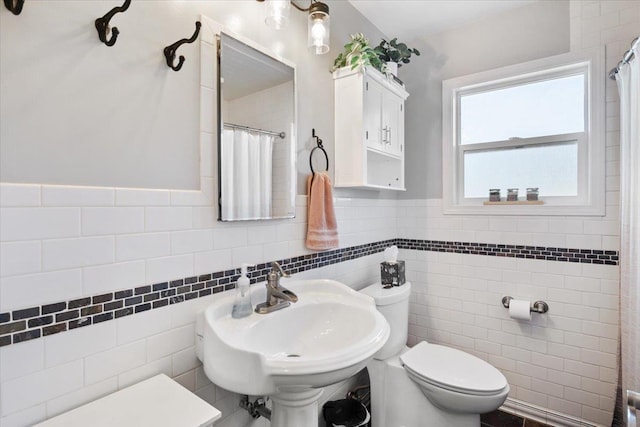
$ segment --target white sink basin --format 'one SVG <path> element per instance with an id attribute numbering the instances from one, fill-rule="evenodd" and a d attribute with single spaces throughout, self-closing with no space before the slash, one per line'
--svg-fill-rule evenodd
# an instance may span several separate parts
<path id="1" fill-rule="evenodd" d="M 359 371 L 385 343 L 389 335 L 389 326 L 383 316 L 377 311 L 373 300 L 341 283 L 330 280 L 305 280 L 283 279 L 280 284 L 298 295 L 298 302 L 278 311 L 266 314 L 253 313 L 249 316 L 241 319 L 233 319 L 231 314 L 235 293 L 223 297 L 203 311 L 198 328 L 203 337 L 203 350 L 201 355 L 206 375 L 217 385 L 238 393 L 256 396 L 286 394 L 290 400 L 293 394 L 323 387 L 348 378 Z M 264 284 L 251 285 L 252 305 L 265 301 L 266 293 Z"/>

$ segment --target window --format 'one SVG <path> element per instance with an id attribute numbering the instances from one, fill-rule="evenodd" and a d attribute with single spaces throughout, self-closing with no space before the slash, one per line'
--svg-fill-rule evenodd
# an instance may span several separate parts
<path id="1" fill-rule="evenodd" d="M 445 81 L 443 85 L 443 100 L 444 182 L 443 195 L 445 213 L 577 215 L 604 215 L 604 139 L 602 133 L 603 84 L 604 75 L 599 53 L 579 56 L 568 54 Z M 488 200 L 489 189 L 499 188 L 504 200 L 508 188 L 518 188 L 522 201 L 528 187 L 538 187 L 543 205 L 500 205 L 484 206 L 483 202 Z"/>

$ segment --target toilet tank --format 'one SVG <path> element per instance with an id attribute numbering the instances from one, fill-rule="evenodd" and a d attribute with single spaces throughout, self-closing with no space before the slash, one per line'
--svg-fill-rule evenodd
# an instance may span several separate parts
<path id="1" fill-rule="evenodd" d="M 390 327 L 390 335 L 388 340 L 384 346 L 378 351 L 374 357 L 375 359 L 382 360 L 399 353 L 406 345 L 408 333 L 408 323 L 409 299 L 411 288 L 411 283 L 407 281 L 404 285 L 391 287 L 386 290 L 379 282 L 369 286 L 359 291 L 374 299 L 378 310 L 386 319 Z"/>

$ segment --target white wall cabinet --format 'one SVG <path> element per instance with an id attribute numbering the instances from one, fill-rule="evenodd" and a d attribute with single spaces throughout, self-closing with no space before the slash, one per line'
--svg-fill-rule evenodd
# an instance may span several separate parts
<path id="1" fill-rule="evenodd" d="M 347 67 L 334 71 L 335 110 L 335 187 L 405 190 L 404 183 L 404 102 L 409 95 L 401 85 L 388 79 L 378 71 L 369 67 L 353 71 Z"/>

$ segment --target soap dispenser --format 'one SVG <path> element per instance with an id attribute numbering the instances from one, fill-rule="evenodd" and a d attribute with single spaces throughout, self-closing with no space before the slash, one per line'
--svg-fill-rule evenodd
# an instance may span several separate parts
<path id="1" fill-rule="evenodd" d="M 247 276 L 247 268 L 252 265 L 243 263 L 241 270 L 241 275 L 238 279 L 236 285 L 236 295 L 232 310 L 232 318 L 242 318 L 250 315 L 253 311 L 249 290 L 250 282 L 249 278 Z"/>

